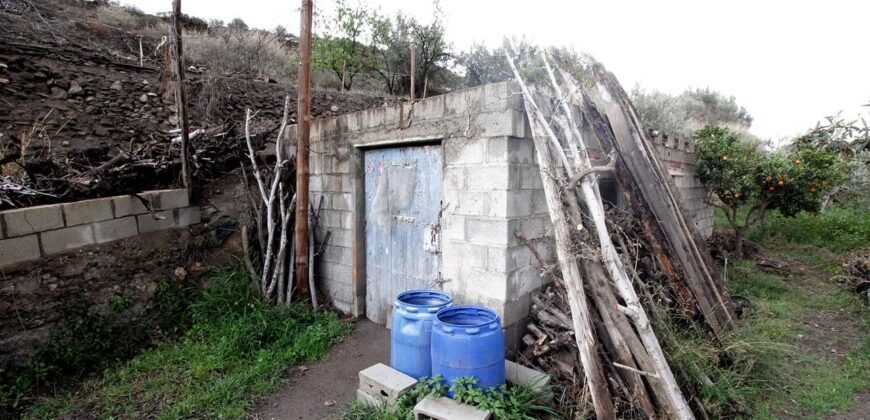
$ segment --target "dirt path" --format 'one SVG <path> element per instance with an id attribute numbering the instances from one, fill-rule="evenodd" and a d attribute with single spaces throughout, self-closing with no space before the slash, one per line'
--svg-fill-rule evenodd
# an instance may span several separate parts
<path id="1" fill-rule="evenodd" d="M 254 418 L 265 420 L 338 419 L 348 403 L 355 398 L 359 371 L 378 362 L 389 363 L 389 331 L 384 327 L 363 319 L 355 324 L 354 332 L 342 342 L 334 346 L 326 359 L 305 369 L 300 367 L 294 368 L 288 381 L 278 392 L 263 401 L 253 410 Z"/>
<path id="2" fill-rule="evenodd" d="M 797 354 L 813 356 L 840 365 L 846 362 L 846 355 L 857 352 L 865 339 L 867 332 L 855 318 L 856 314 L 845 308 L 829 304 L 822 307 L 814 307 L 803 316 L 801 320 L 805 327 L 805 332 L 798 335 L 796 340 L 792 343 L 797 349 Z M 788 258 L 786 260 L 791 269 L 786 279 L 794 286 L 804 290 L 812 297 L 806 304 L 814 306 L 823 301 L 836 302 L 835 294 L 841 293 L 840 286 L 832 280 L 832 275 L 806 262 Z M 825 418 L 832 420 L 861 420 L 870 419 L 870 395 L 866 389 L 854 396 L 854 403 L 849 409 L 842 412 L 831 410 Z M 780 418 L 798 419 L 804 416 L 796 416 L 786 409 L 775 412 Z M 808 362 L 796 360 L 796 364 L 800 365 Z"/>

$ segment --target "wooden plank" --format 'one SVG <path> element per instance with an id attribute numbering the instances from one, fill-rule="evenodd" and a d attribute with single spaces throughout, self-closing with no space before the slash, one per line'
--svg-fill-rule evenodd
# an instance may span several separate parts
<path id="1" fill-rule="evenodd" d="M 710 327 L 717 335 L 734 320 L 733 308 L 729 298 L 725 295 L 705 243 L 693 222 L 689 220 L 682 209 L 670 176 L 660 163 L 644 130 L 640 129 L 639 123 L 624 92 L 610 74 L 602 75 L 603 83 L 599 84 L 599 89 L 604 89 L 605 112 L 613 133 L 612 145 L 618 156 L 617 175 L 623 185 L 629 186 L 633 194 L 630 201 L 634 210 L 641 210 L 647 233 L 659 259 L 676 289 L 682 304 L 687 305 L 694 303 Z M 686 296 L 686 287 L 691 296 Z"/>

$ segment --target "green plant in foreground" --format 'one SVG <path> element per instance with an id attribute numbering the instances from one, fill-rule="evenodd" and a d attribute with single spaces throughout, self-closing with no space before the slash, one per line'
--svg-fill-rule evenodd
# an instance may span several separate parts
<path id="1" fill-rule="evenodd" d="M 450 389 L 454 392 L 454 400 L 492 412 L 493 419 L 535 419 L 553 417 L 558 418 L 558 413 L 551 407 L 543 404 L 549 397 L 549 389 L 536 390 L 530 387 L 515 385 L 483 389 L 477 386 L 477 379 L 470 376 L 456 379 Z M 397 399 L 393 407 L 381 406 L 371 406 L 359 401 L 352 402 L 342 416 L 342 420 L 404 420 L 413 419 L 413 408 L 428 395 L 443 396 L 447 389 L 441 377 L 421 378 L 416 385 Z"/>
<path id="2" fill-rule="evenodd" d="M 821 353 L 803 352 L 793 344 L 799 336 L 807 334 L 806 317 L 819 314 L 832 317 L 841 316 L 864 332 L 870 323 L 865 310 L 854 295 L 838 289 L 837 285 L 809 273 L 786 278 L 777 274 L 763 272 L 751 260 L 738 260 L 728 267 L 728 291 L 749 301 L 749 318 L 739 320 L 717 343 L 696 332 L 672 324 L 669 335 L 673 338 L 667 354 L 671 366 L 679 367 L 680 381 L 696 390 L 710 417 L 773 418 L 786 414 L 803 418 L 815 418 L 835 410 L 846 410 L 853 402 L 856 394 L 870 385 L 870 378 L 865 373 L 870 367 L 870 339 L 865 338 L 859 348 L 845 351 L 842 361 L 836 362 L 827 357 L 827 347 Z M 809 246 L 801 256 L 806 263 L 814 263 L 818 254 L 823 250 Z M 829 261 L 817 261 L 823 265 Z"/>
<path id="3" fill-rule="evenodd" d="M 135 418 L 154 417 L 167 419 L 196 417 L 205 418 L 244 418 L 251 402 L 255 398 L 272 392 L 280 382 L 286 368 L 300 362 L 315 360 L 325 355 L 329 347 L 349 332 L 352 327 L 341 322 L 335 313 L 313 311 L 302 305 L 276 306 L 261 302 L 243 270 L 231 270 L 213 273 L 211 286 L 189 308 L 192 324 L 191 328 L 175 342 L 169 342 L 147 351 L 114 370 L 107 370 L 102 377 L 88 382 L 77 393 L 46 399 L 25 415 L 31 418 L 79 417 L 86 414 L 100 418 Z"/>
<path id="4" fill-rule="evenodd" d="M 144 332 L 140 329 L 134 327 L 125 312 L 132 306 L 133 300 L 130 295 L 115 295 L 110 298 L 107 312 L 103 313 L 93 310 L 84 301 L 63 309 L 63 321 L 31 359 L 7 372 L 0 371 L 0 410 L 16 410 L 36 392 L 42 392 L 51 388 L 52 384 L 62 377 L 76 378 L 92 372 L 102 370 L 121 360 L 125 360 L 137 352 L 146 340 Z"/>

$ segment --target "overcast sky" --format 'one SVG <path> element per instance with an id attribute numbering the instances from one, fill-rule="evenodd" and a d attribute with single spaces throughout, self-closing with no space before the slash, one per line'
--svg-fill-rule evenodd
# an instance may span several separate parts
<path id="1" fill-rule="evenodd" d="M 522 35 L 542 45 L 566 46 L 590 53 L 616 74 L 627 90 L 636 84 L 676 95 L 689 87 L 709 87 L 736 98 L 755 118 L 751 132 L 765 138 L 778 139 L 802 132 L 824 117 L 842 110 L 846 116 L 868 115 L 869 108 L 860 106 L 870 102 L 870 0 L 774 1 L 770 0 L 686 1 L 673 0 L 517 1 L 478 0 L 440 0 L 445 14 L 448 38 L 457 49 L 464 49 L 476 41 L 497 47 L 505 35 Z M 271 29 L 280 24 L 297 34 L 299 23 L 299 1 L 257 0 L 183 0 L 184 13 L 208 19 L 215 18 L 227 21 L 239 16 L 252 27 Z M 424 20 L 431 20 L 432 1 L 412 0 L 368 0 L 367 4 L 391 15 L 400 10 Z M 125 1 L 151 13 L 171 10 L 171 0 L 130 0 Z M 315 0 L 315 8 L 329 8 L 329 1 Z"/>

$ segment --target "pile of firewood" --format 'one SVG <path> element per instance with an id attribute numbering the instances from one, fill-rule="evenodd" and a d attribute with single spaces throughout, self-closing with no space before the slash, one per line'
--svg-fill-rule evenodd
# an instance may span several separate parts
<path id="1" fill-rule="evenodd" d="M 853 255 L 843 266 L 846 285 L 860 295 L 865 303 L 870 304 L 870 251 Z"/>
<path id="2" fill-rule="evenodd" d="M 540 75 L 529 80 L 544 80 L 537 86 L 527 83 L 522 75 L 534 73 L 536 69 L 518 69 L 511 54 L 507 54 L 508 62 L 521 89 L 530 123 L 550 218 L 552 222 L 560 273 L 543 266 L 544 273 L 556 278 L 553 287 L 533 299 L 532 316 L 524 354 L 558 378 L 583 383 L 575 397 L 589 395 L 597 418 L 635 417 L 692 419 L 696 413 L 704 415 L 704 407 L 691 399 L 692 390 L 681 390 L 661 345 L 668 342 L 656 336 L 658 310 L 679 311 L 684 318 L 716 337 L 734 320 L 733 304 L 725 292 L 710 254 L 693 221 L 684 214 L 676 189 L 655 153 L 648 131 L 643 129 L 627 95 L 613 76 L 599 64 L 564 63 L 557 57 L 555 72 L 546 51 L 542 51 Z M 614 172 L 631 206 L 631 218 L 607 213 L 597 185 L 600 172 Z M 591 150 L 596 147 L 611 159 L 603 165 L 593 160 Z M 509 42 L 506 51 L 514 50 Z M 661 287 L 666 293 L 654 292 Z"/>

